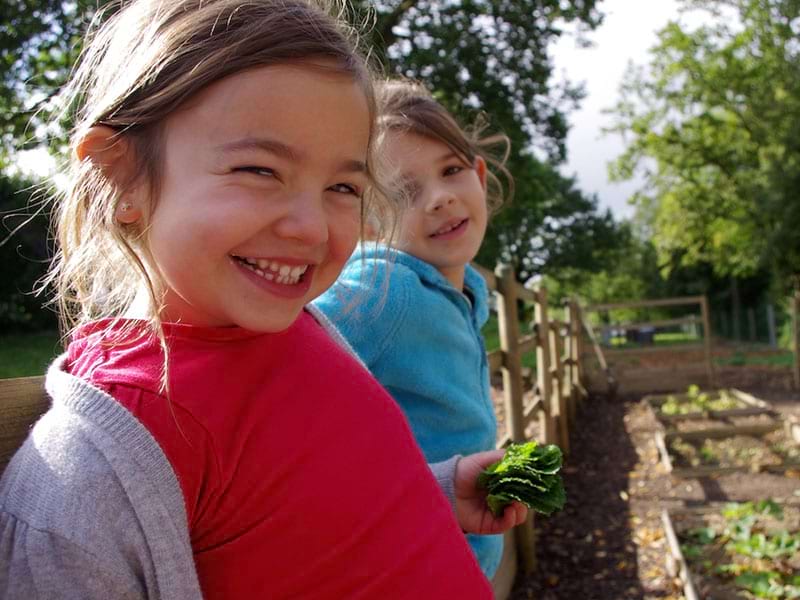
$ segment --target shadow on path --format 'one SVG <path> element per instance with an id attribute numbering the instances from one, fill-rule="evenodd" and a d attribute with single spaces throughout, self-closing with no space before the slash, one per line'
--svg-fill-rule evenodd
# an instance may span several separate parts
<path id="1" fill-rule="evenodd" d="M 571 451 L 564 468 L 564 481 L 568 499 L 564 510 L 550 517 L 537 517 L 537 571 L 529 577 L 519 575 L 510 599 L 515 600 L 533 598 L 537 600 L 642 599 L 646 597 L 637 575 L 637 552 L 631 528 L 628 500 L 629 474 L 637 463 L 637 453 L 625 426 L 626 402 L 592 398 L 584 403 L 572 430 Z"/>

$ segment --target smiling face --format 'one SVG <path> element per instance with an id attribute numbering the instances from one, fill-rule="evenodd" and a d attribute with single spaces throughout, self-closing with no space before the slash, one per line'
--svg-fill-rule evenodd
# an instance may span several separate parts
<path id="1" fill-rule="evenodd" d="M 388 162 L 396 168 L 403 187 L 408 193 L 410 205 L 402 211 L 396 247 L 432 265 L 460 291 L 463 287 L 464 269 L 473 260 L 479 249 L 485 233 L 488 219 L 486 201 L 486 164 L 481 157 L 476 157 L 474 165 L 468 165 L 443 142 L 413 133 L 394 131 L 387 133 L 384 148 Z"/>
<path id="2" fill-rule="evenodd" d="M 299 64 L 264 67 L 236 74 L 209 86 L 164 122 L 164 164 L 154 211 L 149 217 L 146 246 L 164 296 L 161 320 L 208 326 L 239 326 L 255 331 L 275 332 L 288 328 L 305 305 L 328 288 L 335 280 L 357 243 L 360 227 L 360 197 L 368 183 L 366 164 L 371 125 L 368 104 L 362 87 L 352 79 L 328 69 Z"/>

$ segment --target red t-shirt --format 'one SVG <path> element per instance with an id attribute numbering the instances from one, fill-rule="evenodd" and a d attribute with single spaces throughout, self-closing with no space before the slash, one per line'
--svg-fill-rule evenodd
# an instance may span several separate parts
<path id="1" fill-rule="evenodd" d="M 236 328 L 209 328 L 164 324 L 170 350 L 170 399 L 160 392 L 163 356 L 152 335 L 111 346 L 102 342 L 109 332 L 108 320 L 82 327 L 69 347 L 68 371 L 111 394 L 143 423 L 161 445 L 177 476 L 184 496 L 193 551 L 204 596 L 208 599 L 296 598 L 333 599 L 368 598 L 492 598 L 491 588 L 479 568 L 399 409 L 373 377 L 333 342 L 312 317 L 305 312 L 286 332 L 262 335 Z"/>

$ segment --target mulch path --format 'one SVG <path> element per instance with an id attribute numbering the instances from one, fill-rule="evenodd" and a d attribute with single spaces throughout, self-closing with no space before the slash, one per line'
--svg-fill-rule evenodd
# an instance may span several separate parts
<path id="1" fill-rule="evenodd" d="M 550 517 L 537 518 L 537 571 L 528 576 L 519 574 L 510 599 L 563 600 L 678 599 L 683 597 L 680 582 L 674 580 L 666 570 L 667 543 L 661 521 L 661 512 L 664 507 L 698 504 L 706 501 L 738 500 L 788 496 L 800 488 L 800 479 L 768 474 L 736 474 L 715 478 L 679 480 L 668 475 L 660 461 L 653 434 L 657 426 L 653 415 L 639 397 L 623 397 L 615 399 L 591 398 L 580 408 L 570 439 L 571 452 L 565 463 L 563 473 L 568 499 L 564 510 Z M 723 381 L 723 387 L 736 386 L 773 403 L 779 411 L 800 415 L 800 394 L 782 389 L 767 388 L 768 381 L 758 386 L 743 386 L 741 381 Z"/>

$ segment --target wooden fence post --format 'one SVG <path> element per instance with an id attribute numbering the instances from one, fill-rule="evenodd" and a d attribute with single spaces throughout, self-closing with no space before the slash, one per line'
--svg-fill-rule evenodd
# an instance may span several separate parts
<path id="1" fill-rule="evenodd" d="M 522 391 L 521 358 L 519 348 L 519 324 L 517 306 L 516 282 L 513 269 L 508 265 L 499 264 L 496 268 L 498 301 L 497 306 L 500 343 L 503 356 L 502 374 L 507 427 L 511 440 L 515 442 L 524 442 L 525 431 Z M 526 575 L 531 573 L 536 569 L 535 536 L 533 521 L 533 511 L 529 511 L 529 516 L 526 522 L 515 528 L 515 539 L 522 567 Z"/>
<path id="2" fill-rule="evenodd" d="M 570 430 L 573 424 L 576 414 L 576 405 L 577 401 L 576 388 L 576 358 L 574 334 L 574 313 L 571 299 L 565 302 L 566 335 L 565 346 L 565 357 L 566 355 L 565 373 L 567 396 L 567 412 Z"/>
<path id="3" fill-rule="evenodd" d="M 569 430 L 567 410 L 565 405 L 564 390 L 565 379 L 562 358 L 563 347 L 561 341 L 561 328 L 562 324 L 558 321 L 551 321 L 550 326 L 550 338 L 551 362 L 552 366 L 551 371 L 554 384 L 551 415 L 555 421 L 560 446 L 565 454 L 569 454 Z"/>
<path id="4" fill-rule="evenodd" d="M 793 377 L 795 389 L 800 390 L 800 291 L 795 291 L 791 304 L 792 321 L 792 349 L 794 354 L 793 367 Z"/>
<path id="5" fill-rule="evenodd" d="M 535 306 L 535 319 L 536 333 L 538 337 L 537 351 L 537 383 L 542 402 L 543 410 L 540 415 L 542 442 L 546 444 L 558 443 L 552 406 L 553 390 L 552 385 L 550 359 L 549 326 L 547 299 L 547 292 L 545 288 L 538 288 L 536 293 L 537 299 Z"/>
<path id="6" fill-rule="evenodd" d="M 514 443 L 524 441 L 523 391 L 522 386 L 521 359 L 519 348 L 519 325 L 517 309 L 517 297 L 515 287 L 514 270 L 508 265 L 501 264 L 496 267 L 498 301 L 497 306 L 500 346 L 503 353 L 503 364 L 502 369 L 504 400 L 508 431 L 510 438 Z"/>
<path id="7" fill-rule="evenodd" d="M 579 392 L 583 398 L 583 392 L 586 388 L 585 377 L 585 372 L 583 362 L 583 356 L 585 352 L 585 345 L 583 335 L 583 313 L 580 305 L 575 299 L 571 299 L 571 304 L 573 308 L 574 322 L 575 363 L 576 371 L 575 382 L 580 385 Z"/>
<path id="8" fill-rule="evenodd" d="M 772 303 L 768 303 L 766 306 L 767 322 L 769 345 L 773 348 L 777 348 L 777 340 L 775 318 L 775 312 Z"/>
<path id="9" fill-rule="evenodd" d="M 703 295 L 700 300 L 701 306 L 701 311 L 703 326 L 703 336 L 707 375 L 710 388 L 717 386 L 715 370 L 713 364 L 712 341 L 712 336 L 707 296 Z"/>

